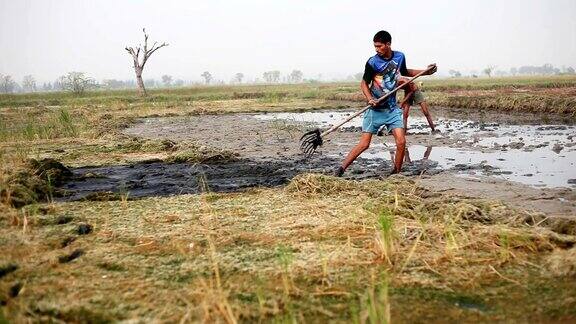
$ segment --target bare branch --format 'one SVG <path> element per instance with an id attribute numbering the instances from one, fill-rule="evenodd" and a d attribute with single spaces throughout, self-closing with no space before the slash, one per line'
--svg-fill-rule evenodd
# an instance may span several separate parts
<path id="1" fill-rule="evenodd" d="M 134 65 L 135 67 L 139 65 L 138 59 L 139 47 L 137 53 L 135 53 L 133 48 L 131 47 L 126 47 L 126 49 L 128 52 L 132 57 L 134 61 Z"/>
<path id="2" fill-rule="evenodd" d="M 144 33 L 145 40 L 144 45 L 144 54 L 146 54 L 148 52 L 147 48 L 147 44 L 148 36 L 145 31 L 145 29 L 143 29 Z"/>
<path id="3" fill-rule="evenodd" d="M 139 90 L 142 95 L 146 95 L 143 79 L 142 81 L 142 73 L 144 66 L 148 59 L 154 52 L 163 47 L 169 45 L 166 43 L 162 43 L 159 47 L 155 41 L 151 49 L 148 49 L 148 40 L 149 36 L 146 32 L 144 27 L 142 30 L 144 34 L 144 47 L 140 43 L 136 50 L 132 47 L 127 47 L 125 48 L 128 53 L 132 55 L 134 62 L 134 66 L 136 73 Z M 141 50 L 143 54 L 141 61 L 140 60 L 140 54 Z"/>
<path id="4" fill-rule="evenodd" d="M 165 46 L 169 46 L 168 45 L 167 43 L 164 43 L 156 47 L 154 47 L 149 51 L 146 53 L 146 59 L 152 55 L 152 53 L 153 53 L 157 50 Z"/>

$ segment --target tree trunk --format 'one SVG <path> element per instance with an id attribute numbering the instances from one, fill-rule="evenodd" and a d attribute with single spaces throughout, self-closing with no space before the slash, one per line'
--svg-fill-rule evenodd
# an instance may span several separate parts
<path id="1" fill-rule="evenodd" d="M 138 88 L 138 92 L 140 96 L 145 96 L 147 95 L 142 77 L 142 69 L 135 68 Z"/>
<path id="2" fill-rule="evenodd" d="M 145 29 L 143 29 L 144 37 L 144 43 L 143 52 L 141 46 L 136 47 L 136 51 L 133 47 L 126 47 L 125 50 L 132 56 L 133 60 L 134 68 L 137 80 L 138 92 L 140 96 L 146 96 L 147 94 L 145 88 L 144 82 L 142 78 L 142 73 L 145 65 L 147 61 L 152 54 L 159 49 L 169 45 L 165 43 L 159 45 L 155 42 L 150 50 L 147 45 L 148 36 L 146 33 Z M 142 58 L 140 55 L 142 52 Z"/>

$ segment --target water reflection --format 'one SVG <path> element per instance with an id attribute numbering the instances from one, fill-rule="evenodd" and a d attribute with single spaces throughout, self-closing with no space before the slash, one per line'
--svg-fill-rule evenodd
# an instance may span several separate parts
<path id="1" fill-rule="evenodd" d="M 409 170 L 418 169 L 425 171 L 431 168 L 452 171 L 466 175 L 486 175 L 527 184 L 536 187 L 576 187 L 574 180 L 576 176 L 576 151 L 568 151 L 558 154 L 546 147 L 538 148 L 531 151 L 511 150 L 487 152 L 441 146 L 434 147 L 430 146 L 412 145 L 405 150 L 404 169 Z M 363 154 L 363 158 L 374 159 L 379 159 L 383 158 L 381 153 Z M 389 153 L 390 159 L 394 160 L 395 150 L 390 148 Z M 376 147 L 381 150 L 384 146 Z"/>
<path id="2" fill-rule="evenodd" d="M 441 133 L 429 138 L 445 138 L 448 146 L 433 146 L 412 145 L 407 148 L 404 167 L 414 168 L 413 164 L 426 169 L 434 168 L 468 175 L 487 175 L 519 182 L 537 187 L 576 187 L 576 125 L 513 125 L 449 118 L 438 118 L 436 127 Z M 329 127 L 346 118 L 351 113 L 346 111 L 330 112 L 284 113 L 257 115 L 256 118 L 269 120 L 278 119 L 285 119 L 295 122 L 311 123 L 321 127 Z M 394 161 L 394 148 L 389 145 L 373 143 L 370 149 L 362 154 L 361 158 L 380 160 L 389 158 Z M 426 121 L 423 117 L 410 117 L 409 134 L 429 134 Z M 347 124 L 346 128 L 358 128 L 363 120 L 359 117 Z"/>
<path id="3" fill-rule="evenodd" d="M 429 157 L 432 151 L 433 146 L 427 146 L 425 151 L 421 160 L 428 160 Z M 404 161 L 408 163 L 411 163 L 412 161 L 410 157 L 410 153 L 408 148 L 405 149 L 405 154 Z"/>
<path id="4" fill-rule="evenodd" d="M 404 163 L 416 163 L 420 161 L 424 161 L 429 159 L 431 153 L 433 148 L 433 146 L 427 146 L 426 149 L 423 154 L 421 159 L 412 160 L 410 153 L 410 149 L 406 148 L 404 152 Z M 395 156 L 396 150 L 395 148 L 391 148 L 389 151 L 390 156 L 390 160 L 393 161 L 395 160 Z M 413 147 L 410 148 L 414 151 L 417 150 Z M 417 154 L 416 152 L 415 155 Z"/>

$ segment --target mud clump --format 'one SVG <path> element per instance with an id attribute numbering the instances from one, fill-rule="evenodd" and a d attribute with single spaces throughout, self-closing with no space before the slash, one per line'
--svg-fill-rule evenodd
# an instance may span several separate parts
<path id="1" fill-rule="evenodd" d="M 93 226 L 92 225 L 83 223 L 84 224 L 79 224 L 76 230 L 76 233 L 79 235 L 86 235 L 92 232 L 93 228 Z"/>
<path id="2" fill-rule="evenodd" d="M 58 262 L 61 263 L 68 263 L 76 259 L 85 254 L 84 250 L 80 249 L 77 249 L 72 252 L 72 253 L 64 255 L 58 257 Z"/>
<path id="3" fill-rule="evenodd" d="M 47 158 L 47 159 L 38 160 L 32 159 L 27 162 L 25 168 L 16 171 L 12 174 L 8 176 L 0 192 L 0 197 L 5 203 L 14 207 L 19 208 L 29 204 L 41 201 L 46 201 L 53 197 L 59 197 L 63 195 L 64 191 L 54 188 L 54 186 L 58 186 L 64 183 L 72 177 L 72 172 L 62 164 L 56 160 Z"/>
<path id="4" fill-rule="evenodd" d="M 66 215 L 58 215 L 60 216 L 56 217 L 56 221 L 55 221 L 57 225 L 61 225 L 69 223 L 74 219 L 72 216 Z"/>
<path id="5" fill-rule="evenodd" d="M 525 143 L 519 142 L 513 142 L 509 144 L 509 148 L 514 149 L 520 149 L 524 147 L 525 145 Z"/>
<path id="6" fill-rule="evenodd" d="M 348 126 L 346 127 L 341 127 L 340 131 L 345 132 L 354 132 L 358 133 L 362 131 L 362 128 L 358 126 Z"/>
<path id="7" fill-rule="evenodd" d="M 58 186 L 68 180 L 72 177 L 72 172 L 66 167 L 61 163 L 55 160 L 50 158 L 39 160 L 32 159 L 28 161 L 28 168 L 33 171 L 34 175 L 38 176 L 49 184 Z"/>
<path id="8" fill-rule="evenodd" d="M 76 240 L 76 238 L 72 236 L 67 236 L 69 237 L 65 237 L 60 243 L 60 247 L 63 248 L 67 246 Z"/>
<path id="9" fill-rule="evenodd" d="M 8 264 L 0 266 L 0 278 L 1 278 L 17 270 L 18 269 L 18 265 L 14 264 L 10 263 L 12 264 Z"/>
<path id="10" fill-rule="evenodd" d="M 561 145 L 557 143 L 553 145 L 552 151 L 553 151 L 558 154 L 562 151 L 564 147 Z"/>
<path id="11" fill-rule="evenodd" d="M 21 291 L 23 287 L 23 285 L 21 282 L 17 282 L 17 283 L 11 286 L 9 290 L 9 296 L 12 298 L 14 298 L 18 296 Z"/>
<path id="12" fill-rule="evenodd" d="M 59 216 L 39 217 L 35 220 L 37 225 L 45 226 L 54 225 L 64 225 L 69 223 L 73 221 L 75 219 L 71 216 L 67 215 L 57 215 Z"/>

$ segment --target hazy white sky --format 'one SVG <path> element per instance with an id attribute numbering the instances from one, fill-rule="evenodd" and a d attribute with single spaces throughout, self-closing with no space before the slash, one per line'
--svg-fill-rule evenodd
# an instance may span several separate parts
<path id="1" fill-rule="evenodd" d="M 444 74 L 451 68 L 463 71 L 480 70 L 490 64 L 507 71 L 512 66 L 552 64 L 556 66 L 576 66 L 576 0 L 517 0 L 417 1 L 237 0 L 146 1 L 126 0 L 0 0 L 0 74 L 11 74 L 18 82 L 25 74 L 32 74 L 40 81 L 51 81 L 69 71 L 83 71 L 99 80 L 106 78 L 133 79 L 132 61 L 124 47 L 142 42 L 141 27 L 146 27 L 152 41 L 167 42 L 169 46 L 161 49 L 151 57 L 144 72 L 144 78 L 159 78 L 163 73 L 187 80 L 200 80 L 202 71 L 210 71 L 215 78 L 229 81 L 234 73 L 242 72 L 250 79 L 260 76 L 266 70 L 279 70 L 284 74 L 296 68 L 304 72 L 304 77 L 344 77 L 362 71 L 366 59 L 373 54 L 372 37 L 376 31 L 383 29 L 392 33 L 392 48 L 406 53 L 408 68 L 420 68 L 435 61 Z"/>

